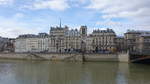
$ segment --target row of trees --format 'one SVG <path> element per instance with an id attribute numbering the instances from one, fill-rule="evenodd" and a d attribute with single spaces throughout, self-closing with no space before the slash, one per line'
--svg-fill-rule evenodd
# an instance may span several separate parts
<path id="1" fill-rule="evenodd" d="M 9 40 L 11 39 L 1 39 L 0 42 L 0 52 L 14 52 L 14 43 Z"/>

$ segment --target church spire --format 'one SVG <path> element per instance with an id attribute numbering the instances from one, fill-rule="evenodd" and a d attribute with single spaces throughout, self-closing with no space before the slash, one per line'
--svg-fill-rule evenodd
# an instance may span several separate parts
<path id="1" fill-rule="evenodd" d="M 60 17 L 60 28 L 62 28 L 61 19 Z"/>

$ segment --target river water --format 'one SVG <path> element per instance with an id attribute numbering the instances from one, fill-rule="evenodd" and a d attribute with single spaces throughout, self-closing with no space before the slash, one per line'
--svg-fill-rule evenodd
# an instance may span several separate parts
<path id="1" fill-rule="evenodd" d="M 150 84 L 150 65 L 138 64 L 119 63 L 115 62 L 87 62 L 83 64 L 81 63 L 61 62 L 38 61 L 16 61 L 4 60 L 0 60 L 0 84 Z"/>

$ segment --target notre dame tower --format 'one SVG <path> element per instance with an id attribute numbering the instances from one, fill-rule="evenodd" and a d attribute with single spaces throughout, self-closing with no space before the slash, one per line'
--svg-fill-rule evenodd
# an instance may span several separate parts
<path id="1" fill-rule="evenodd" d="M 84 37 L 85 36 L 87 36 L 87 26 L 81 26 L 80 29 L 80 35 Z"/>

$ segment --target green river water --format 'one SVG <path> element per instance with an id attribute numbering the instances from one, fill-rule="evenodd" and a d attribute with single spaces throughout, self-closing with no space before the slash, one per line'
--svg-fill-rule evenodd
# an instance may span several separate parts
<path id="1" fill-rule="evenodd" d="M 0 60 L 0 84 L 150 84 L 150 65 L 138 64 L 119 63 L 115 62 L 85 62 L 84 64 L 80 63 L 70 62 L 59 62 L 39 61 L 22 61 L 10 60 Z"/>

